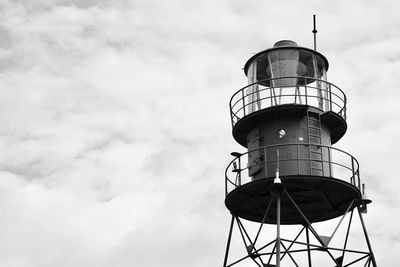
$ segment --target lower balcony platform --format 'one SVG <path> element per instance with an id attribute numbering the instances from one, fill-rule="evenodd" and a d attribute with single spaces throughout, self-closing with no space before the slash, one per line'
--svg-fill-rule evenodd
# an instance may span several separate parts
<path id="1" fill-rule="evenodd" d="M 356 205 L 353 199 L 361 199 L 361 193 L 355 186 L 347 182 L 334 178 L 319 176 L 305 176 L 291 176 L 281 177 L 281 181 L 290 196 L 311 223 L 327 220 L 341 216 L 347 211 L 352 210 Z M 226 195 L 225 204 L 232 214 L 247 220 L 258 222 L 262 222 L 267 208 L 273 195 L 272 188 L 274 178 L 267 178 L 253 181 L 237 187 Z M 305 224 L 304 219 L 298 212 L 289 199 L 283 195 L 281 199 L 281 224 Z M 276 204 L 271 202 L 270 211 L 265 219 L 263 223 L 276 224 Z"/>
<path id="2" fill-rule="evenodd" d="M 290 143 L 261 147 L 242 154 L 236 152 L 231 154 L 235 157 L 226 168 L 225 177 L 225 185 L 226 195 L 225 204 L 233 215 L 252 221 L 276 224 L 276 204 L 269 200 L 274 199 L 273 184 L 275 172 L 279 167 L 280 178 L 287 193 L 282 195 L 281 212 L 281 224 L 303 224 L 304 220 L 297 210 L 291 203 L 295 202 L 310 223 L 323 221 L 335 218 L 340 216 L 356 207 L 362 199 L 362 185 L 359 173 L 359 165 L 356 159 L 347 152 L 329 146 L 310 144 L 297 144 Z M 268 205 L 271 205 L 268 217 L 264 218 L 265 211 Z"/>

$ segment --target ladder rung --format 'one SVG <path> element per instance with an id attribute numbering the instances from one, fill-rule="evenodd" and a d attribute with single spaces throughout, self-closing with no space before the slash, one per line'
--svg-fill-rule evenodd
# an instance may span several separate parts
<path id="1" fill-rule="evenodd" d="M 321 147 L 321 142 L 316 143 L 318 142 L 311 143 L 310 141 L 309 145 L 310 143 L 310 150 L 312 147 L 316 147 L 316 149 L 320 149 Z"/>
<path id="2" fill-rule="evenodd" d="M 314 115 L 319 116 L 319 113 L 313 112 L 309 110 L 306 112 L 309 114 L 313 114 Z"/>
<path id="3" fill-rule="evenodd" d="M 319 152 L 310 151 L 310 153 L 322 155 L 322 154 L 323 153 Z"/>
<path id="4" fill-rule="evenodd" d="M 322 156 L 322 154 L 317 153 L 313 153 L 314 155 L 318 155 Z M 321 160 L 319 159 L 313 159 L 316 160 Z"/>
<path id="5" fill-rule="evenodd" d="M 323 170 L 322 168 L 317 168 L 311 167 L 312 170 L 324 171 Z"/>
<path id="6" fill-rule="evenodd" d="M 320 127 L 308 126 L 309 128 L 314 129 L 320 130 Z"/>
<path id="7" fill-rule="evenodd" d="M 314 116 L 310 116 L 309 114 L 308 119 L 319 120 L 319 116 L 318 115 Z"/>
<path id="8" fill-rule="evenodd" d="M 310 154 L 314 154 L 323 155 L 322 153 L 315 151 L 310 151 Z M 240 170 L 239 169 L 239 171 L 240 171 Z"/>
<path id="9" fill-rule="evenodd" d="M 321 136 L 319 135 L 309 134 L 309 136 L 321 138 Z"/>
<path id="10" fill-rule="evenodd" d="M 320 120 L 317 118 L 308 117 L 308 120 L 311 121 L 319 122 Z"/>
<path id="11" fill-rule="evenodd" d="M 311 159 L 311 163 L 320 164 L 322 164 L 322 161 L 315 159 Z"/>
<path id="12" fill-rule="evenodd" d="M 318 167 L 323 163 L 321 162 L 317 163 L 314 163 L 313 165 Z M 318 159 L 311 159 L 314 160 L 320 160 Z M 321 158 L 321 160 L 322 160 L 322 159 Z"/>
<path id="13" fill-rule="evenodd" d="M 313 158 L 310 160 L 314 160 L 314 162 L 317 161 L 322 161 L 322 158 L 317 159 L 319 158 Z M 317 164 L 321 164 L 323 162 L 317 162 L 319 163 L 315 163 Z"/>

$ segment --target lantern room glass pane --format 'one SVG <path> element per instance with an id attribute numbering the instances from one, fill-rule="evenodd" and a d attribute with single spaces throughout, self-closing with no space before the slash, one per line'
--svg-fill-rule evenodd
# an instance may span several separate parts
<path id="1" fill-rule="evenodd" d="M 299 63 L 299 51 L 292 49 L 286 49 L 284 50 L 278 50 L 272 51 L 268 55 L 268 66 L 266 70 L 267 73 L 270 73 L 271 78 L 290 77 L 290 78 L 281 79 L 273 80 L 272 83 L 274 87 L 282 87 L 297 86 L 297 78 L 293 78 L 302 75 L 298 75 L 300 61 Z"/>
<path id="2" fill-rule="evenodd" d="M 256 69 L 251 75 L 255 75 L 255 81 L 268 86 L 287 86 L 304 85 L 305 83 L 309 83 L 313 81 L 313 79 L 296 78 L 275 80 L 276 78 L 287 77 L 305 77 L 324 80 L 326 81 L 326 68 L 324 60 L 317 54 L 307 50 L 296 47 L 297 48 L 288 48 L 272 50 L 266 53 L 262 54 L 255 58 L 252 64 L 257 63 Z M 274 84 L 270 84 L 270 79 L 275 79 Z"/>

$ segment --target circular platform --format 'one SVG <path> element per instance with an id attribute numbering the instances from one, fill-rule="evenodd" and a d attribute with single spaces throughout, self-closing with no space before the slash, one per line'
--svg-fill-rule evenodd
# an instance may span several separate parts
<path id="1" fill-rule="evenodd" d="M 357 188 L 349 183 L 337 179 L 320 176 L 289 176 L 281 178 L 287 192 L 310 222 L 316 222 L 328 220 L 343 215 L 351 203 L 354 199 L 361 200 L 361 193 Z M 247 220 L 258 222 L 262 222 L 265 213 L 269 202 L 273 199 L 265 223 L 272 224 L 276 224 L 276 201 L 271 191 L 273 183 L 273 178 L 267 178 L 253 181 L 240 186 L 233 190 L 226 196 L 225 203 L 232 214 Z M 303 218 L 291 201 L 284 193 L 281 197 L 281 224 L 304 224 L 305 222 Z M 351 210 L 357 205 L 354 202 Z"/>

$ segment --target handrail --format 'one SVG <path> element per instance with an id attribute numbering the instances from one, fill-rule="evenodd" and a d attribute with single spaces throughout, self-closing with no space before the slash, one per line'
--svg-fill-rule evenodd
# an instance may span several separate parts
<path id="1" fill-rule="evenodd" d="M 232 127 L 242 118 L 254 112 L 265 109 L 270 107 L 277 106 L 284 104 L 303 104 L 315 107 L 325 112 L 331 111 L 336 113 L 346 120 L 346 110 L 347 98 L 343 91 L 335 85 L 329 82 L 311 77 L 297 76 L 287 76 L 262 80 L 248 85 L 240 89 L 233 94 L 230 100 L 230 110 Z M 278 81 L 286 79 L 295 79 L 303 81 L 297 85 L 275 86 L 270 86 Z M 274 91 L 279 90 L 279 95 Z"/>
<path id="2" fill-rule="evenodd" d="M 240 186 L 253 181 L 253 178 L 248 173 L 251 168 L 258 167 L 263 169 L 265 178 L 273 178 L 273 172 L 268 169 L 268 165 L 273 165 L 277 163 L 277 157 L 267 158 L 268 152 L 272 152 L 279 149 L 292 152 L 289 156 L 285 157 L 284 153 L 280 153 L 279 164 L 285 163 L 290 164 L 289 173 L 286 169 L 286 174 L 282 176 L 290 176 L 302 175 L 311 176 L 323 176 L 329 178 L 333 178 L 345 181 L 353 185 L 361 191 L 361 184 L 359 168 L 359 163 L 352 155 L 344 151 L 330 146 L 317 144 L 303 143 L 287 143 L 282 144 L 270 145 L 251 150 L 236 157 L 230 162 L 225 171 L 225 189 L 226 195 L 231 191 Z M 316 163 L 320 164 L 324 170 L 321 175 L 313 174 L 313 169 L 300 168 L 312 163 Z M 321 159 L 314 159 L 310 158 L 309 154 L 305 152 L 310 148 L 320 149 L 322 155 Z M 257 152 L 260 156 L 258 162 L 249 162 L 248 156 Z M 303 153 L 298 152 L 303 148 Z"/>

